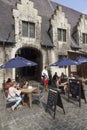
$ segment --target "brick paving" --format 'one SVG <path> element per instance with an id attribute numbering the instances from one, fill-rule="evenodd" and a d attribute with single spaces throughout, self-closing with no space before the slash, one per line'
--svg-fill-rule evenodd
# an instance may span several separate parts
<path id="1" fill-rule="evenodd" d="M 41 101 L 41 104 L 43 105 L 33 104 L 32 110 L 31 108 L 30 110 L 29 106 L 23 106 L 19 109 L 14 111 L 14 112 L 9 109 L 8 110 L 5 106 L 5 102 L 6 103 L 2 93 L 0 90 L 0 130 L 87 130 L 87 103 L 83 102 L 85 101 L 83 100 L 82 99 L 81 108 L 79 108 L 78 103 L 79 102 L 69 102 L 67 101 L 67 97 L 63 96 L 63 95 L 61 96 L 64 107 L 66 113 L 64 116 L 63 110 L 57 106 L 56 114 L 55 119 L 54 121 L 52 117 L 48 112 L 47 114 L 45 111 L 45 106 L 47 102 L 47 96 L 48 92 L 43 92 L 43 97 Z M 86 90 L 86 94 L 87 96 L 87 92 Z"/>

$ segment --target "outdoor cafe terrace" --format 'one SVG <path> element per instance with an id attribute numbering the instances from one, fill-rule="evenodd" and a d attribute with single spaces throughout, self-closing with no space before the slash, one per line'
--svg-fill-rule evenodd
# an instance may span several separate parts
<path id="1" fill-rule="evenodd" d="M 53 113 L 46 112 L 45 109 L 47 102 L 48 95 L 48 91 L 43 91 L 43 97 L 41 100 L 41 105 L 40 105 L 35 102 L 32 103 L 32 108 L 29 107 L 29 105 L 23 106 L 20 108 L 14 111 L 8 108 L 6 108 L 6 101 L 3 95 L 2 91 L 0 91 L 0 130 L 35 130 L 69 130 L 86 130 L 87 128 L 87 103 L 84 102 L 84 100 L 81 100 L 81 107 L 79 107 L 78 102 L 74 101 L 72 101 L 68 102 L 67 98 L 68 97 L 63 94 L 61 94 L 61 99 L 64 107 L 65 113 L 65 115 L 62 109 L 58 106 L 57 105 L 56 110 L 55 119 L 53 119 Z M 85 91 L 85 95 L 87 98 L 87 91 Z M 50 89 L 50 86 L 49 87 Z"/>

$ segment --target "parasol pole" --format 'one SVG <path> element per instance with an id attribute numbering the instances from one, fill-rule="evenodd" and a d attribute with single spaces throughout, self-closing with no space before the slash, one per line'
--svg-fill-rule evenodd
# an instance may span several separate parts
<path id="1" fill-rule="evenodd" d="M 66 74 L 66 70 L 67 66 L 64 66 L 65 70 L 65 76 Z"/>

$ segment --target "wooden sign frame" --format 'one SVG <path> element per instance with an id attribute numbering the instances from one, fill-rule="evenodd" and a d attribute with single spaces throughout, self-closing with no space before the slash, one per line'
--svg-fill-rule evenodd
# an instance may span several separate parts
<path id="1" fill-rule="evenodd" d="M 56 110 L 56 106 L 58 106 L 62 108 L 65 115 L 65 112 L 62 102 L 60 94 L 58 91 L 58 90 L 49 89 L 48 96 L 47 103 L 45 111 L 48 112 L 46 111 L 51 110 L 54 114 L 53 115 L 53 119 L 55 119 Z"/>
<path id="2" fill-rule="evenodd" d="M 69 99 L 73 99 L 74 100 L 74 99 L 79 102 L 79 107 L 81 107 L 81 99 L 84 99 L 85 103 L 86 103 L 85 93 L 84 93 L 83 86 L 82 86 L 82 81 L 81 80 L 77 80 L 77 79 L 69 79 L 69 85 L 68 85 L 68 88 L 69 90 L 68 90 L 68 101 L 69 101 Z M 71 98 L 70 98 L 71 97 Z M 76 99 L 77 99 L 77 100 Z"/>

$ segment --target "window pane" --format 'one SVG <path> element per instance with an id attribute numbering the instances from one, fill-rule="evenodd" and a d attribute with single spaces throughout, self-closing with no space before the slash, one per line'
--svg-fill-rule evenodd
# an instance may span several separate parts
<path id="1" fill-rule="evenodd" d="M 62 41 L 66 42 L 66 30 L 64 29 L 58 29 L 58 40 L 60 41 Z"/>
<path id="2" fill-rule="evenodd" d="M 29 36 L 33 38 L 35 38 L 35 24 L 33 23 L 29 23 Z"/>
<path id="3" fill-rule="evenodd" d="M 58 29 L 58 40 L 61 41 L 62 41 L 62 33 L 61 29 Z"/>
<path id="4" fill-rule="evenodd" d="M 28 22 L 23 21 L 22 24 L 22 35 L 26 37 L 28 37 Z"/>
<path id="5" fill-rule="evenodd" d="M 83 39 L 83 43 L 85 43 L 85 34 L 83 33 L 82 35 Z"/>
<path id="6" fill-rule="evenodd" d="M 86 35 L 86 44 L 87 42 L 87 33 Z"/>
<path id="7" fill-rule="evenodd" d="M 63 30 L 63 41 L 66 42 L 66 30 Z"/>

